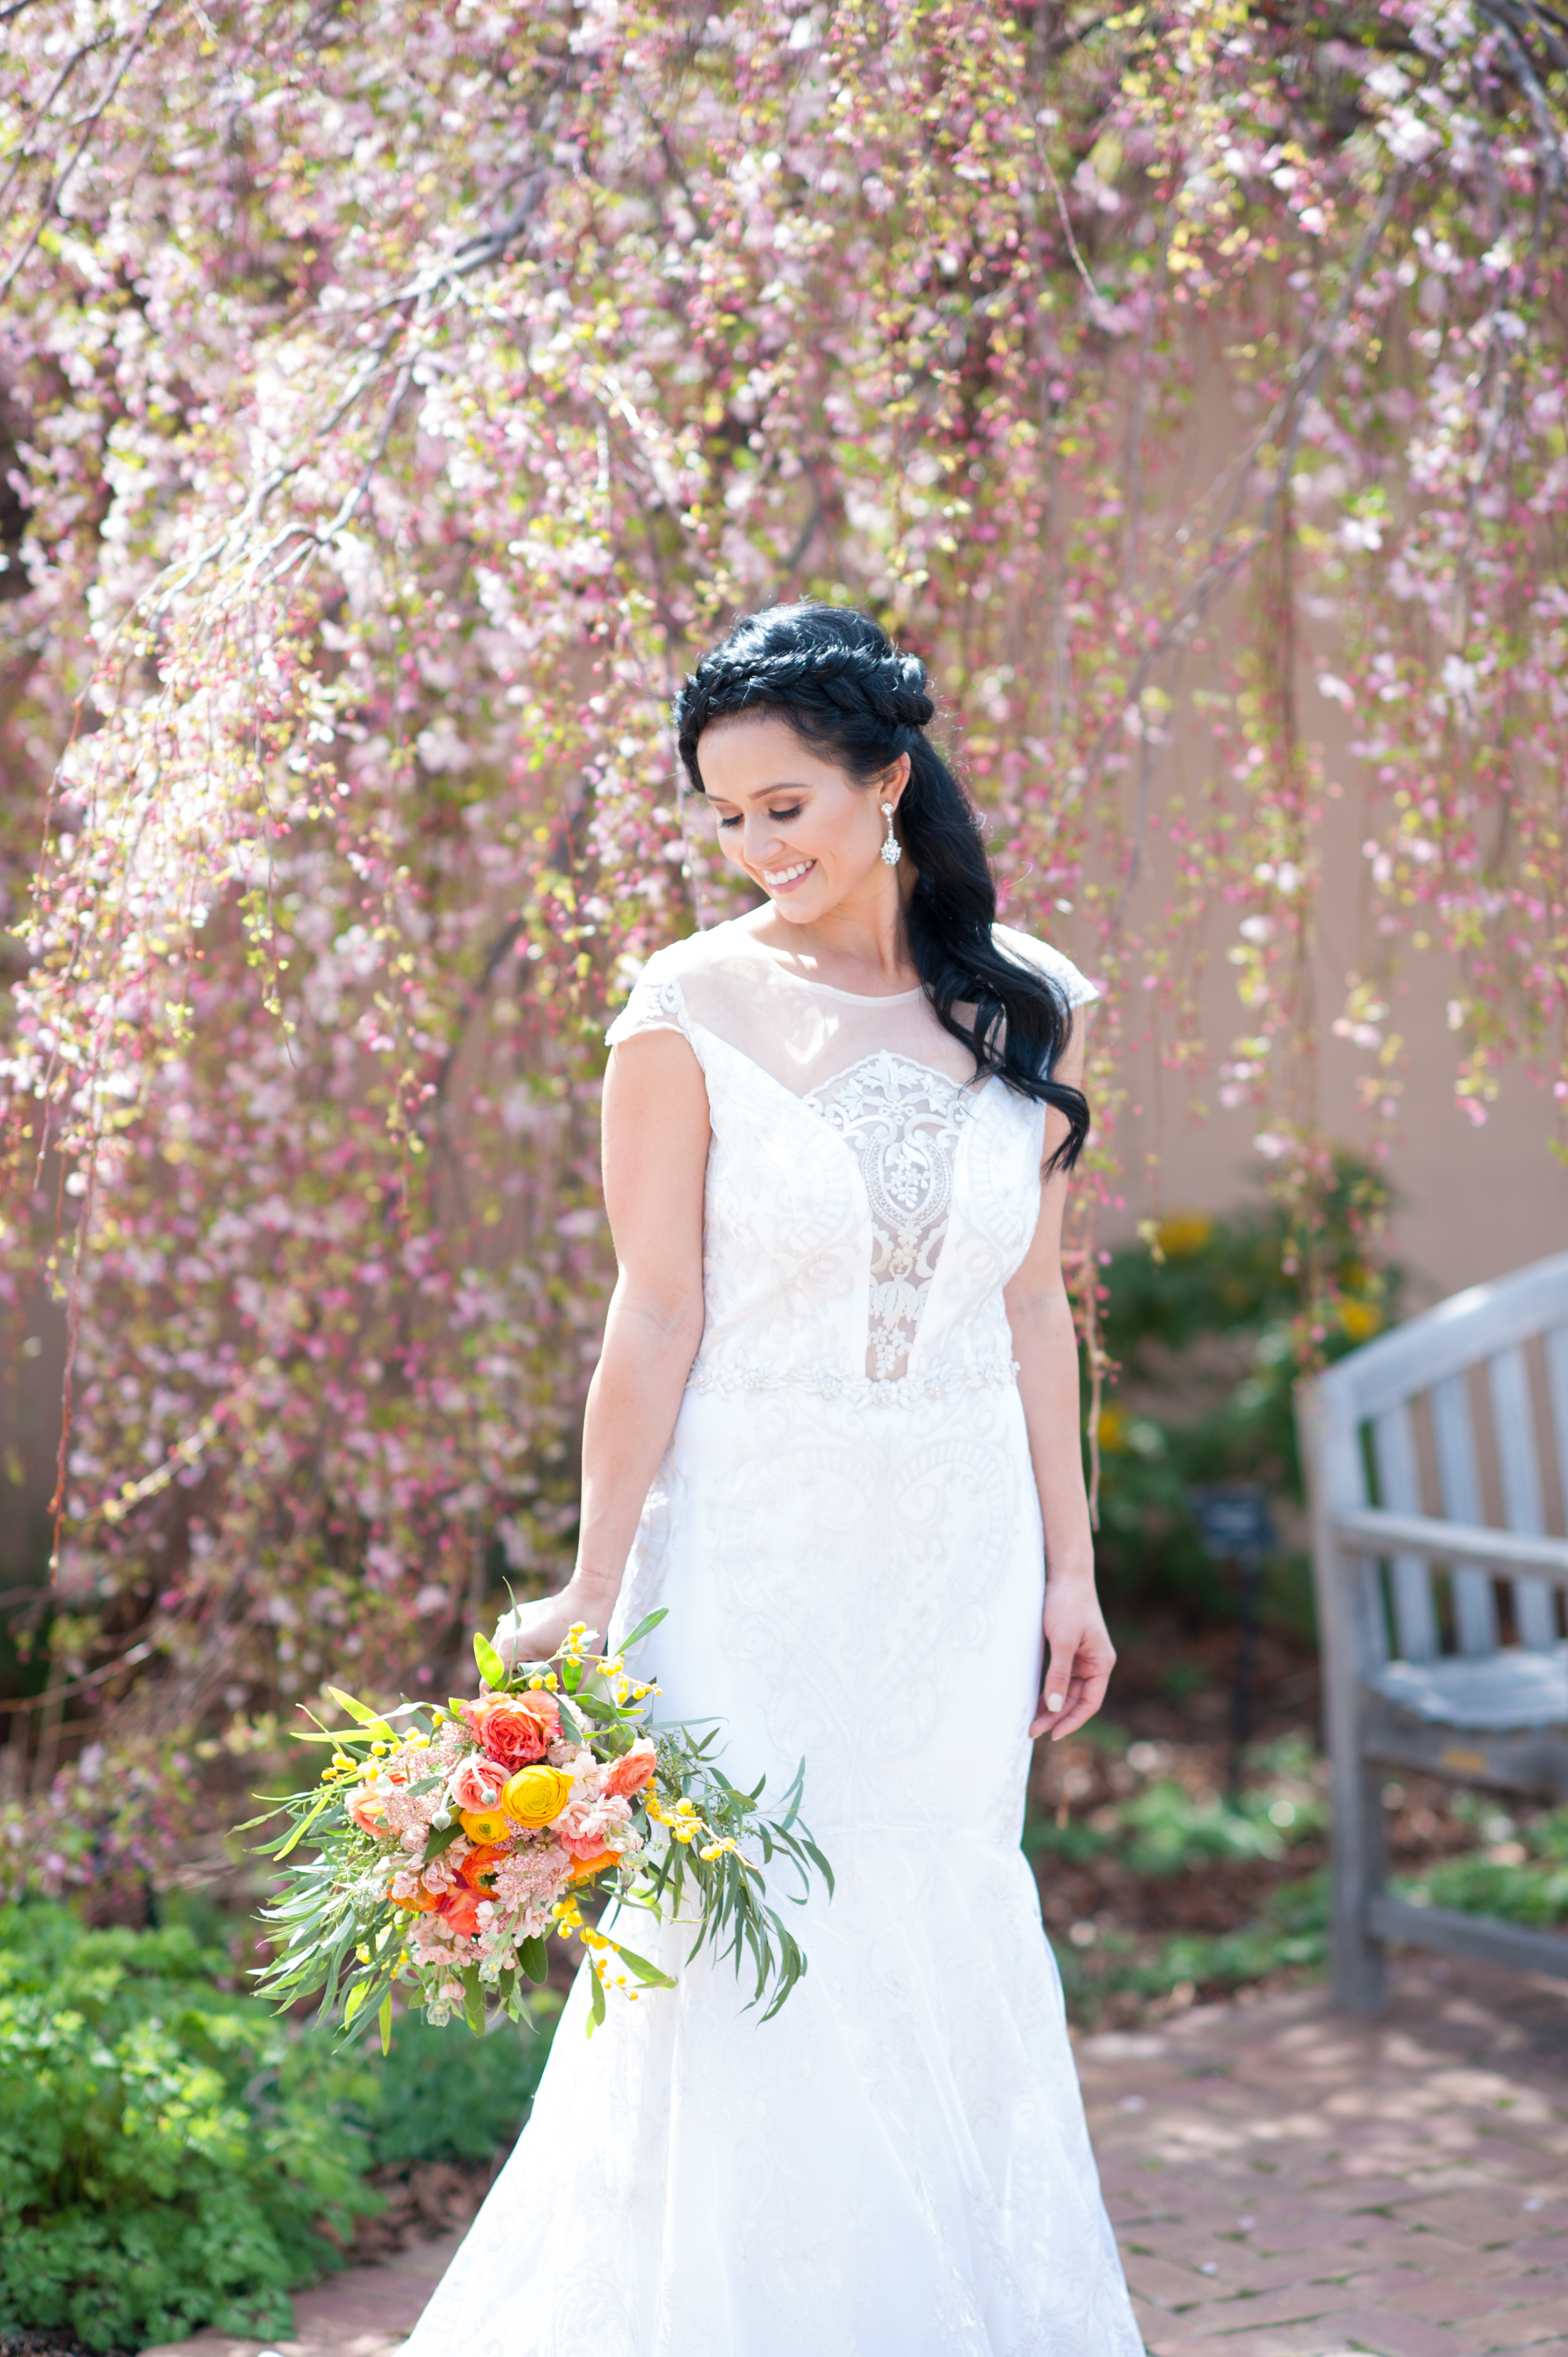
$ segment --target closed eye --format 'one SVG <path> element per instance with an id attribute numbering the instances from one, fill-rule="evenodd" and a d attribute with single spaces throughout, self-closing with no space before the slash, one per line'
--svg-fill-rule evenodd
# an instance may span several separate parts
<path id="1" fill-rule="evenodd" d="M 793 821 L 800 815 L 802 805 L 797 804 L 787 809 L 770 810 L 766 814 L 777 823 L 786 823 Z M 722 830 L 730 830 L 741 825 L 744 814 L 737 813 L 732 816 L 719 819 L 719 825 Z"/>

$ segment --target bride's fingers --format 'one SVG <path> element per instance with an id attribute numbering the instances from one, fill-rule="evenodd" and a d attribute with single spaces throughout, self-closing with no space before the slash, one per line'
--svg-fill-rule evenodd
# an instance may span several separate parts
<path id="1" fill-rule="evenodd" d="M 1053 1648 L 1045 1680 L 1041 1703 L 1031 1724 L 1030 1734 L 1034 1738 L 1049 1727 L 1054 1730 L 1062 1715 L 1074 1701 L 1075 1672 L 1078 1648 L 1060 1645 Z"/>
<path id="2" fill-rule="evenodd" d="M 1110 1667 L 1088 1669 L 1086 1664 L 1086 1674 L 1076 1680 L 1064 1710 L 1052 1730 L 1052 1740 L 1060 1741 L 1085 1724 L 1101 1709 L 1109 1683 Z"/>

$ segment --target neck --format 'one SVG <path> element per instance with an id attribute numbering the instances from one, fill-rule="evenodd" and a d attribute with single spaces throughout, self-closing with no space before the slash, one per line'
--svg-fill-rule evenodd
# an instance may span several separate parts
<path id="1" fill-rule="evenodd" d="M 760 914 L 754 929 L 757 938 L 776 953 L 798 960 L 823 979 L 843 977 L 852 988 L 863 980 L 874 980 L 890 991 L 913 987 L 919 980 L 908 950 L 904 911 L 915 881 L 907 860 L 895 869 L 883 865 L 832 909 L 811 922 L 791 922 L 770 906 Z"/>

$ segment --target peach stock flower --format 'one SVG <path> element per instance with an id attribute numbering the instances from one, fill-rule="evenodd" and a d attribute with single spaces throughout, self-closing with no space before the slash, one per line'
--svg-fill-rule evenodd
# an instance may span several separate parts
<path id="1" fill-rule="evenodd" d="M 424 1913 L 439 1911 L 443 1903 L 441 1895 L 430 1891 L 420 1885 L 406 1896 L 400 1897 L 393 1893 L 393 1903 L 411 1911 Z"/>
<path id="2" fill-rule="evenodd" d="M 553 1698 L 542 1690 L 516 1694 L 486 1695 L 464 1706 L 463 1713 L 488 1754 L 512 1771 L 542 1760 L 549 1745 L 560 1738 L 560 1713 Z"/>
<path id="3" fill-rule="evenodd" d="M 623 1840 L 621 1829 L 628 1827 L 633 1803 L 624 1796 L 601 1794 L 595 1799 L 580 1792 L 574 1804 L 553 1829 L 553 1838 L 572 1856 L 579 1860 L 595 1857 L 604 1848 L 620 1840 L 622 1846 L 637 1846 L 628 1835 Z"/>

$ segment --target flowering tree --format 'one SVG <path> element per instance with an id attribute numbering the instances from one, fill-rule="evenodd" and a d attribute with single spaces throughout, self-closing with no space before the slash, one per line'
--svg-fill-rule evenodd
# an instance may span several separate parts
<path id="1" fill-rule="evenodd" d="M 666 703 L 690 653 L 733 610 L 801 593 L 866 603 L 932 661 L 1015 920 L 1061 935 L 1109 985 L 1092 1075 L 1106 1185 L 1122 1050 L 1147 1030 L 1167 1065 L 1203 1070 L 1195 983 L 1219 933 L 1238 972 L 1239 1027 L 1214 1075 L 1222 1101 L 1257 1106 L 1259 1146 L 1299 1220 L 1308 1349 L 1336 1315 L 1312 1215 L 1330 1166 L 1314 1093 L 1324 1023 L 1363 1050 L 1369 1143 L 1397 1120 L 1402 1047 L 1386 1022 L 1402 944 L 1457 951 L 1456 1093 L 1477 1121 L 1519 1055 L 1563 1098 L 1565 439 L 1561 210 L 1568 31 L 1532 0 L 1168 1 L 1112 15 L 983 0 L 9 0 L 0 146 L 10 212 L 0 271 L 4 864 L 16 974 L 5 1059 L 12 1315 L 44 1277 L 67 1297 L 73 1374 L 60 1483 L 54 1703 L 130 1688 L 117 1724 L 143 1740 L 313 1689 L 334 1655 L 360 1652 L 362 1675 L 419 1662 L 506 1560 L 522 1576 L 553 1561 L 572 1522 L 571 1437 L 608 1269 L 593 1160 L 604 1012 L 650 947 L 730 906 L 671 758 Z M 1319 1011 L 1309 989 L 1326 797 L 1359 796 L 1377 957 Z M 1356 778 L 1327 781 L 1297 698 L 1308 674 L 1355 718 Z"/>

